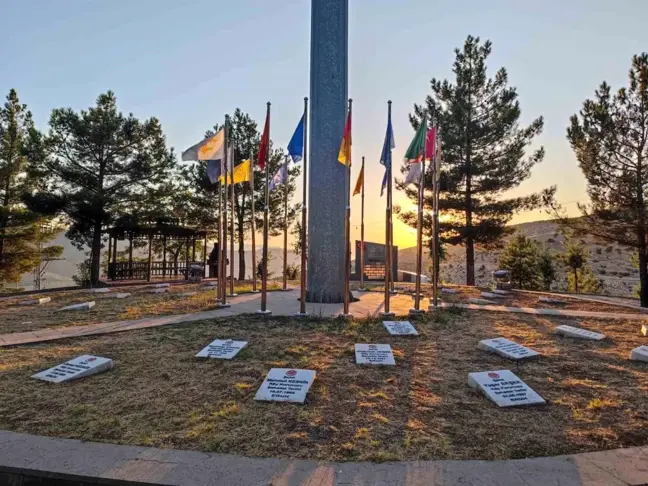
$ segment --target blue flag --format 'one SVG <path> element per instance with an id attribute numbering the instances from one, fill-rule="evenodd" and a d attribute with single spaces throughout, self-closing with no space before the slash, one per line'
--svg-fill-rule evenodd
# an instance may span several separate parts
<path id="1" fill-rule="evenodd" d="M 304 147 L 304 117 L 302 114 L 302 117 L 296 128 L 296 129 L 288 145 L 288 152 L 292 159 L 294 163 L 298 163 L 302 160 Z"/>
<path id="2" fill-rule="evenodd" d="M 269 191 L 273 190 L 282 184 L 286 184 L 288 179 L 287 164 L 288 164 L 287 160 L 279 169 L 272 178 L 269 184 Z"/>
<path id="3" fill-rule="evenodd" d="M 392 156 L 391 151 L 395 148 L 395 144 L 394 137 L 391 120 L 391 114 L 389 117 L 383 148 L 381 156 L 380 163 L 387 168 L 391 167 L 392 160 Z"/>
<path id="4" fill-rule="evenodd" d="M 387 187 L 388 171 L 386 168 L 382 182 L 380 196 L 382 197 L 384 193 L 385 188 Z"/>
<path id="5" fill-rule="evenodd" d="M 209 181 L 213 184 L 218 182 L 221 175 L 221 159 L 216 160 L 208 160 L 206 171 Z"/>

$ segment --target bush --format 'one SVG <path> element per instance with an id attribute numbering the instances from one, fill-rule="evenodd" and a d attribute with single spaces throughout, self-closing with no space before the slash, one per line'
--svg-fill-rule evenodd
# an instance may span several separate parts
<path id="1" fill-rule="evenodd" d="M 289 264 L 286 269 L 287 279 L 290 280 L 296 280 L 299 278 L 300 274 L 300 265 L 294 264 Z"/>
<path id="2" fill-rule="evenodd" d="M 523 235 L 517 235 L 508 245 L 504 250 L 499 262 L 500 268 L 510 271 L 511 280 L 521 289 L 537 290 L 541 285 L 542 278 L 539 268 L 540 253 L 536 243 L 529 238 Z"/>

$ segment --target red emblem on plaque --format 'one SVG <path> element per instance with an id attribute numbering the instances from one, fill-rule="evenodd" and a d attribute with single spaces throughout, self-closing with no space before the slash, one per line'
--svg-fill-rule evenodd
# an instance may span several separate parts
<path id="1" fill-rule="evenodd" d="M 230 345 L 233 343 L 233 340 L 229 339 L 231 340 L 227 340 L 226 339 L 225 344 Z"/>
<path id="2" fill-rule="evenodd" d="M 370 349 L 377 349 L 377 346 L 373 344 L 369 344 L 368 347 Z"/>
<path id="3" fill-rule="evenodd" d="M 495 379 L 499 378 L 500 377 L 499 374 L 498 374 L 494 372 L 489 372 L 488 375 L 490 378 Z"/>
<path id="4" fill-rule="evenodd" d="M 96 360 L 98 358 L 94 357 L 90 357 L 92 358 L 87 359 L 87 362 L 91 362 Z"/>
<path id="5" fill-rule="evenodd" d="M 292 377 L 296 376 L 297 372 L 296 370 L 289 370 L 286 372 L 286 376 L 288 377 Z"/>

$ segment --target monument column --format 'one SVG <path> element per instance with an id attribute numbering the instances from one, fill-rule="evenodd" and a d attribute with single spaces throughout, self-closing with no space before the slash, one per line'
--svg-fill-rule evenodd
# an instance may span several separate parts
<path id="1" fill-rule="evenodd" d="M 308 244 L 308 286 L 307 301 L 325 303 L 329 302 L 340 303 L 344 301 L 345 253 L 344 231 L 345 205 L 345 166 L 337 161 L 344 130 L 347 103 L 348 65 L 348 0 L 311 0 L 311 10 L 310 127 Z"/>

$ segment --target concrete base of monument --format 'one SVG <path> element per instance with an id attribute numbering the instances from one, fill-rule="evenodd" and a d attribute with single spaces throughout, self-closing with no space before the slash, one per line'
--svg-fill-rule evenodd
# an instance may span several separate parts
<path id="1" fill-rule="evenodd" d="M 272 315 L 272 311 L 270 310 L 262 310 L 260 309 L 256 311 L 256 314 L 262 316 L 270 316 Z"/>
<path id="2" fill-rule="evenodd" d="M 393 312 L 389 312 L 390 311 L 386 312 L 380 312 L 379 315 L 380 317 L 385 318 L 393 318 L 395 317 L 395 313 Z"/>
<path id="3" fill-rule="evenodd" d="M 307 312 L 299 312 L 295 314 L 294 313 L 294 317 L 299 318 L 308 318 L 312 315 Z"/>

